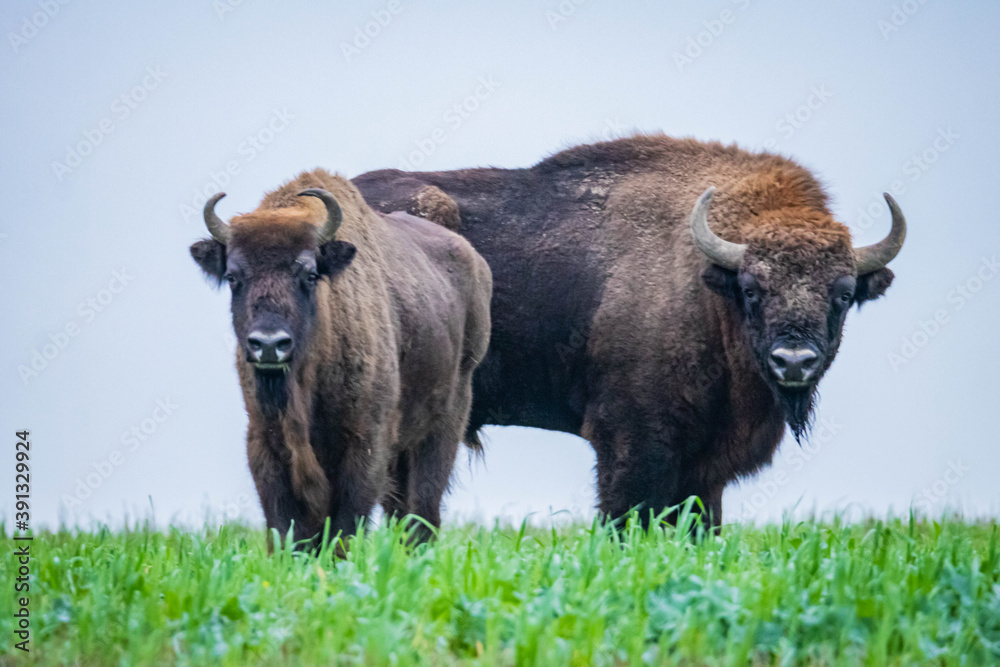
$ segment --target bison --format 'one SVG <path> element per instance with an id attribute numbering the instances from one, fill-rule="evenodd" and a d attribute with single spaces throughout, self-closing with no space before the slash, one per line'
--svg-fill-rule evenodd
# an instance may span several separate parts
<path id="1" fill-rule="evenodd" d="M 893 224 L 887 238 L 871 246 L 853 247 L 849 230 L 831 216 L 825 191 L 809 171 L 785 157 L 663 135 L 642 135 L 567 149 L 527 169 L 490 168 L 421 173 L 386 170 L 367 173 L 352 179 L 370 204 L 381 210 L 412 209 L 427 186 L 439 188 L 458 204 L 463 234 L 490 264 L 495 282 L 492 343 L 475 376 L 469 438 L 484 424 L 510 424 L 562 431 L 588 438 L 596 452 L 599 510 L 613 518 L 641 506 L 644 517 L 699 495 L 717 526 L 722 520 L 721 496 L 727 483 L 769 464 L 787 424 L 797 438 L 808 432 L 817 384 L 836 356 L 848 308 L 881 297 L 894 278 L 886 264 L 901 250 L 906 224 L 897 204 L 886 194 Z"/>
<path id="2" fill-rule="evenodd" d="M 223 222 L 214 211 L 223 194 L 215 195 L 204 207 L 204 218 L 211 237 L 192 244 L 190 253 L 207 276 L 230 285 L 232 320 L 238 344 L 236 365 L 249 418 L 247 455 L 268 527 L 285 535 L 292 525 L 294 540 L 315 540 L 329 516 L 332 534 L 347 534 L 380 503 L 388 515 L 415 514 L 434 526 L 440 526 L 440 505 L 468 419 L 473 371 L 487 350 L 490 327 L 491 272 L 485 262 L 465 239 L 439 225 L 403 212 L 382 215 L 371 210 L 351 182 L 320 169 L 307 172 L 266 195 L 257 210 Z M 430 532 L 420 528 L 417 540 Z"/>

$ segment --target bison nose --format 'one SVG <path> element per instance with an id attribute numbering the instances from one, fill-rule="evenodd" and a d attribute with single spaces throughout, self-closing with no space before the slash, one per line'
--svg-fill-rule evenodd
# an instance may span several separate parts
<path id="1" fill-rule="evenodd" d="M 257 363 L 270 364 L 279 364 L 287 362 L 290 357 L 293 346 L 293 341 L 290 335 L 285 331 L 281 330 L 268 333 L 256 330 L 247 335 L 247 345 L 253 360 Z"/>
<path id="2" fill-rule="evenodd" d="M 795 385 L 809 382 L 814 375 L 818 366 L 819 356 L 815 349 L 808 347 L 788 347 L 779 344 L 771 350 L 769 362 L 772 373 L 781 384 Z"/>

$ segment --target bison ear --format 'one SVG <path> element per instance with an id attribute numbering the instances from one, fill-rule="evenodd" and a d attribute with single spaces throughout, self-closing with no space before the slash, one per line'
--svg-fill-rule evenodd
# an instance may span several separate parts
<path id="1" fill-rule="evenodd" d="M 226 250 L 224 245 L 212 239 L 203 239 L 191 245 L 190 252 L 195 261 L 208 277 L 215 280 L 220 286 L 226 273 Z"/>
<path id="2" fill-rule="evenodd" d="M 317 260 L 317 272 L 321 275 L 331 278 L 335 276 L 347 267 L 354 258 L 357 250 L 353 244 L 347 242 L 334 240 L 323 244 L 319 249 Z"/>
<path id="3" fill-rule="evenodd" d="M 859 308 L 864 302 L 876 299 L 882 296 L 891 284 L 894 278 L 893 272 L 887 268 L 883 268 L 872 272 L 858 276 L 854 299 Z"/>
<path id="4" fill-rule="evenodd" d="M 702 277 L 703 282 L 710 290 L 723 297 L 732 298 L 735 296 L 735 289 L 737 282 L 737 273 L 714 264 L 710 264 L 707 269 L 703 272 Z"/>

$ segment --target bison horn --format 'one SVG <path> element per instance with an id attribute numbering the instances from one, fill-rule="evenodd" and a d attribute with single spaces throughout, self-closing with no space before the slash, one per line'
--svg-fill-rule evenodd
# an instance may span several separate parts
<path id="1" fill-rule="evenodd" d="M 231 238 L 232 234 L 230 226 L 226 223 L 214 212 L 215 205 L 227 194 L 223 193 L 218 193 L 207 201 L 203 210 L 203 214 L 206 226 L 212 237 L 215 240 L 223 245 L 227 245 Z"/>
<path id="2" fill-rule="evenodd" d="M 340 207 L 334 196 L 329 192 L 325 190 L 316 188 L 310 188 L 299 193 L 299 196 L 312 196 L 321 200 L 325 206 L 327 211 L 327 218 L 323 226 L 318 230 L 317 235 L 320 245 L 333 239 L 341 224 L 342 220 L 342 212 Z"/>
<path id="3" fill-rule="evenodd" d="M 874 244 L 853 249 L 856 265 L 857 275 L 863 275 L 881 269 L 896 256 L 901 249 L 906 235 L 906 224 L 904 216 L 896 201 L 887 193 L 883 193 L 891 212 L 892 224 L 889 234 L 881 241 Z"/>
<path id="4" fill-rule="evenodd" d="M 690 225 L 694 243 L 713 263 L 724 268 L 735 271 L 741 266 L 743 257 L 746 249 L 746 245 L 727 241 L 719 237 L 709 228 L 707 217 L 708 209 L 715 192 L 715 186 L 709 188 L 698 198 L 690 217 Z"/>

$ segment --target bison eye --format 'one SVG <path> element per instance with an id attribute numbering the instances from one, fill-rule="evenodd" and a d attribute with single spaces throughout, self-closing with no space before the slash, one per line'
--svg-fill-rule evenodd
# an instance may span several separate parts
<path id="1" fill-rule="evenodd" d="M 231 273 L 226 273 L 224 277 L 230 285 L 230 286 L 235 287 L 238 282 L 237 278 Z"/>
<path id="2" fill-rule="evenodd" d="M 757 295 L 756 291 L 752 288 L 745 288 L 743 291 L 744 295 L 747 300 L 751 300 L 755 299 Z"/>
<path id="3" fill-rule="evenodd" d="M 318 273 L 314 272 L 309 272 L 306 278 L 309 284 L 314 284 L 318 281 L 319 277 Z"/>
<path id="4" fill-rule="evenodd" d="M 845 304 L 849 304 L 853 297 L 853 294 L 850 292 L 845 292 L 840 296 L 840 300 Z"/>

